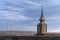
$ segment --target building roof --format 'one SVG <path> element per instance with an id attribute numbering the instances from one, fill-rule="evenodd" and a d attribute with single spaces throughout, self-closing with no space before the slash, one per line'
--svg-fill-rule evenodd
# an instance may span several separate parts
<path id="1" fill-rule="evenodd" d="M 60 33 L 47 33 L 43 36 L 60 36 Z"/>
<path id="2" fill-rule="evenodd" d="M 37 33 L 36 32 L 32 31 L 0 31 L 0 36 L 33 36 Z"/>
<path id="3" fill-rule="evenodd" d="M 36 32 L 34 31 L 0 31 L 0 36 L 32 36 L 36 35 Z M 60 33 L 47 33 L 45 34 L 43 35 L 45 36 L 60 36 Z"/>

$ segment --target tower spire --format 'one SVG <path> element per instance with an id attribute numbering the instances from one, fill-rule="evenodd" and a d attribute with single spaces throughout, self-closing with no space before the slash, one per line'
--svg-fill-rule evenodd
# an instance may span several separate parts
<path id="1" fill-rule="evenodd" d="M 44 18 L 43 10 L 43 6 L 41 6 L 41 13 L 40 22 L 43 23 L 44 23 L 45 19 Z"/>

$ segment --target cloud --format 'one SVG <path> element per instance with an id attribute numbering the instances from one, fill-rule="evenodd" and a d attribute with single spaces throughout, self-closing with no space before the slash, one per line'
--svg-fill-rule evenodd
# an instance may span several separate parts
<path id="1" fill-rule="evenodd" d="M 13 12 L 10 11 L 0 10 L 0 19 L 4 19 L 2 20 L 6 19 L 17 20 L 30 20 L 30 18 L 25 16 L 21 14 L 19 13 L 21 12 L 17 12 L 11 11 Z"/>
<path id="2" fill-rule="evenodd" d="M 36 9 L 40 8 L 41 4 L 39 3 L 28 1 L 23 1 L 27 4 L 29 5 L 27 7 L 31 8 L 34 9 L 32 8 Z"/>
<path id="3" fill-rule="evenodd" d="M 12 11 L 19 12 L 24 11 L 24 8 L 22 8 L 14 6 L 7 6 L 5 9 Z"/>
<path id="4" fill-rule="evenodd" d="M 0 19 L 5 19 L 18 20 L 29 20 L 30 18 L 22 15 L 22 14 L 24 10 L 24 8 L 22 8 L 15 6 L 11 4 L 11 6 L 9 2 L 7 2 L 7 0 L 6 1 L 2 1 L 2 3 L 0 3 L 1 4 L 0 7 Z M 12 1 L 14 0 L 10 0 Z M 2 5 L 3 5 L 3 6 L 2 7 Z"/>
<path id="5" fill-rule="evenodd" d="M 56 32 L 59 33 L 60 33 L 60 28 L 58 27 L 55 29 L 53 28 L 47 31 L 50 33 L 51 32 L 55 32 L 56 34 Z"/>
<path id="6" fill-rule="evenodd" d="M 6 18 L 4 19 L 9 19 L 7 18 L 12 19 L 16 19 L 16 18 L 19 19 L 19 18 L 24 20 L 30 19 L 29 18 L 22 15 L 23 13 L 23 12 L 25 12 L 26 8 L 28 8 L 35 9 L 40 8 L 40 4 L 38 3 L 27 0 L 26 1 L 22 0 L 8 0 L 10 1 L 7 0 L 5 1 L 0 1 L 2 2 L 0 6 L 1 6 L 0 9 L 0 13 L 2 13 L 4 13 L 0 15 L 1 16 L 0 19 L 2 17 Z M 27 14 L 25 13 L 23 14 Z M 2 5 L 3 5 L 3 6 L 2 7 Z M 1 12 L 1 11 L 2 11 L 3 12 Z M 18 14 L 20 15 L 17 15 Z M 3 16 L 3 15 L 4 15 L 5 16 Z M 9 16 L 9 17 L 8 18 L 8 16 Z M 18 18 L 17 18 L 17 17 L 18 17 Z"/>
<path id="7" fill-rule="evenodd" d="M 58 15 L 52 15 L 49 17 L 50 16 L 46 17 L 46 21 L 48 19 L 49 21 L 49 19 L 53 20 L 58 19 L 56 20 L 60 19 L 60 16 Z"/>
<path id="8" fill-rule="evenodd" d="M 35 24 L 34 27 L 32 24 L 31 26 L 27 25 L 23 25 L 22 27 L 19 25 L 12 25 L 14 26 L 10 26 L 9 29 L 10 30 L 18 30 L 29 31 L 37 31 Z"/>
<path id="9" fill-rule="evenodd" d="M 40 8 L 41 4 L 36 2 L 33 2 L 29 0 L 10 0 L 6 2 L 9 2 L 9 4 L 17 6 L 21 6 L 25 8 L 31 8 L 32 10 L 32 8 L 36 9 Z"/>
<path id="10" fill-rule="evenodd" d="M 0 12 L 1 10 L 4 11 L 8 11 L 9 12 L 10 10 L 10 13 L 14 12 L 20 12 L 20 14 L 24 14 L 22 13 L 26 14 L 28 13 L 23 13 L 27 11 L 25 10 L 29 11 L 26 9 L 33 9 L 31 10 L 39 9 L 40 8 L 40 4 L 38 3 L 27 0 L 26 1 L 22 0 L 8 0 L 10 1 L 6 0 L 6 1 L 2 1 L 2 4 L 0 5 L 1 7 L 0 8 Z M 4 6 L 1 6 L 2 5 Z M 16 13 L 16 14 L 17 14 L 18 13 Z"/>
<path id="11" fill-rule="evenodd" d="M 51 7 L 60 6 L 60 0 L 44 0 L 46 1 L 41 1 L 41 4 L 45 6 L 46 7 Z"/>
<path id="12" fill-rule="evenodd" d="M 25 16 L 21 15 L 9 14 L 1 14 L 0 17 L 0 19 L 6 19 L 17 20 L 28 20 L 31 19 Z"/>
<path id="13" fill-rule="evenodd" d="M 47 25 L 48 29 L 48 32 L 60 32 L 60 21 L 59 23 L 60 19 L 60 15 L 53 15 L 46 17 L 46 23 L 48 26 Z"/>

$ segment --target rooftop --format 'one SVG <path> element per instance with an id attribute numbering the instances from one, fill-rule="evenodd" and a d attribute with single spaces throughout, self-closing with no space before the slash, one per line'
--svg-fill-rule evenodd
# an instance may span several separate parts
<path id="1" fill-rule="evenodd" d="M 0 36 L 33 36 L 37 33 L 36 32 L 32 31 L 0 31 Z"/>

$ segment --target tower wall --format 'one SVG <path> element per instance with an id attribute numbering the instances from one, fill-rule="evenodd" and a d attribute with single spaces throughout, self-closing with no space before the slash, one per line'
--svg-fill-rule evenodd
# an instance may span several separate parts
<path id="1" fill-rule="evenodd" d="M 46 24 L 42 24 L 42 34 L 46 34 L 47 32 L 47 25 Z"/>
<path id="2" fill-rule="evenodd" d="M 37 34 L 39 35 L 48 33 L 47 32 L 47 25 L 45 24 L 40 24 L 40 22 L 37 26 Z"/>

